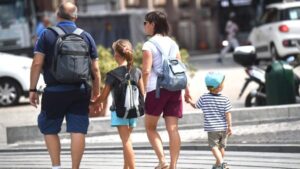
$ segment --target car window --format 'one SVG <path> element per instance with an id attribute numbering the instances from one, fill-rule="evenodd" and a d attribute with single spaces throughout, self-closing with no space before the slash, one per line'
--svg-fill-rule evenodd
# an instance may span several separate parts
<path id="1" fill-rule="evenodd" d="M 300 7 L 296 7 L 298 8 L 290 8 L 283 11 L 282 16 L 282 20 L 299 20 L 300 18 Z"/>
<path id="2" fill-rule="evenodd" d="M 266 23 L 267 18 L 269 14 L 269 11 L 266 11 L 261 17 L 259 20 L 259 23 L 262 24 Z"/>
<path id="3" fill-rule="evenodd" d="M 266 20 L 266 23 L 270 23 L 278 21 L 278 10 L 274 9 L 273 9 L 271 10 L 270 10 L 269 14 Z"/>
<path id="4" fill-rule="evenodd" d="M 279 14 L 277 9 L 268 9 L 263 15 L 260 20 L 260 23 L 263 24 L 275 22 L 279 20 Z"/>

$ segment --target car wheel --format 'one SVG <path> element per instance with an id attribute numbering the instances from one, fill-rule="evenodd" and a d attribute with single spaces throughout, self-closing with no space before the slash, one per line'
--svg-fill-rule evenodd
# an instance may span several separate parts
<path id="1" fill-rule="evenodd" d="M 271 47 L 270 52 L 272 60 L 276 60 L 279 59 L 279 56 L 276 48 L 274 44 L 272 44 Z"/>
<path id="2" fill-rule="evenodd" d="M 17 82 L 13 80 L 9 79 L 1 79 L 0 82 L 0 106 L 9 106 L 17 104 L 19 101 L 19 100 L 21 93 L 21 88 Z"/>

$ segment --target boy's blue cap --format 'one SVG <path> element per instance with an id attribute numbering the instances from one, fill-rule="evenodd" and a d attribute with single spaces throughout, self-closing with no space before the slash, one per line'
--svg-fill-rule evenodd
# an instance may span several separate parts
<path id="1" fill-rule="evenodd" d="M 206 75 L 205 80 L 206 86 L 210 86 L 214 88 L 216 88 L 221 84 L 225 77 L 226 76 L 222 74 L 217 72 L 210 72 Z"/>

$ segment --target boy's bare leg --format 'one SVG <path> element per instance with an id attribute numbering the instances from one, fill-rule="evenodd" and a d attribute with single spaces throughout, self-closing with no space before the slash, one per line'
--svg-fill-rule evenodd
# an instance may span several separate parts
<path id="1" fill-rule="evenodd" d="M 218 147 L 213 147 L 211 150 L 216 160 L 216 165 L 219 166 L 220 166 L 223 160 L 221 151 L 220 151 Z"/>
<path id="2" fill-rule="evenodd" d="M 228 169 L 227 163 L 224 163 L 225 152 L 225 148 L 221 147 L 219 149 L 220 153 L 221 151 L 222 156 L 222 160 L 224 164 L 225 169 Z"/>
<path id="3" fill-rule="evenodd" d="M 220 151 L 222 155 L 222 160 L 224 158 L 225 154 L 225 149 L 223 148 L 219 148 Z"/>

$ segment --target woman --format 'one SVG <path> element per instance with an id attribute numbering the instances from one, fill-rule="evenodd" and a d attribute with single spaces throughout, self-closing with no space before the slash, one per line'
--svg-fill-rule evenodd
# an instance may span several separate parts
<path id="1" fill-rule="evenodd" d="M 160 50 L 164 50 L 170 54 L 170 56 L 176 56 L 179 60 L 180 58 L 179 48 L 175 41 L 168 36 L 169 28 L 165 13 L 156 11 L 146 14 L 144 24 L 145 34 L 151 37 L 148 41 L 144 43 L 142 50 L 143 50 L 143 57 L 142 66 L 143 80 L 146 93 L 145 108 L 146 112 L 145 119 L 145 126 L 150 144 L 151 144 L 158 158 L 159 163 L 156 169 L 167 169 L 165 168 L 175 169 L 179 155 L 181 142 L 178 130 L 178 119 L 182 117 L 182 100 L 181 91 L 171 91 L 161 88 L 160 91 L 160 97 L 156 99 L 155 95 L 157 79 L 157 72 L 161 72 L 162 64 L 162 56 Z M 166 161 L 161 138 L 156 129 L 162 111 L 169 137 L 170 157 L 171 157 L 170 166 Z M 186 89 L 186 96 L 189 96 L 188 89 Z"/>
<path id="2" fill-rule="evenodd" d="M 101 94 L 94 102 L 90 109 L 92 114 L 98 110 L 99 103 L 100 103 L 106 100 L 110 92 L 115 90 L 114 89 L 120 82 L 116 77 L 111 74 L 111 72 L 118 75 L 118 77 L 125 77 L 129 70 L 131 77 L 138 85 L 142 93 L 144 93 L 143 86 L 143 82 L 141 76 L 142 72 L 138 69 L 133 67 L 133 59 L 132 46 L 129 41 L 124 39 L 120 39 L 113 43 L 114 57 L 117 63 L 118 63 L 118 67 L 111 71 L 107 75 L 104 88 Z M 135 164 L 134 153 L 130 136 L 134 127 L 136 127 L 137 123 L 137 119 L 133 118 L 127 119 L 119 118 L 115 110 L 115 105 L 113 105 L 111 109 L 112 109 L 111 116 L 111 127 L 117 127 L 123 145 L 124 165 L 124 169 L 135 169 Z"/>

